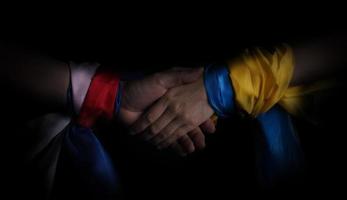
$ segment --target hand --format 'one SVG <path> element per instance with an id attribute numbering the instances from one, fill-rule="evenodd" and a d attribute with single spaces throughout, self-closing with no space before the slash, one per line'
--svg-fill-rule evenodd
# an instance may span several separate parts
<path id="1" fill-rule="evenodd" d="M 136 134 L 140 134 L 148 140 L 150 140 L 156 145 L 161 148 L 167 147 L 173 144 L 178 139 L 194 129 L 212 116 L 213 110 L 208 103 L 207 97 L 204 86 L 202 74 L 197 81 L 170 89 L 166 94 L 162 97 L 144 114 L 132 125 L 132 129 Z"/>
<path id="2" fill-rule="evenodd" d="M 119 119 L 126 125 L 132 125 L 143 113 L 150 106 L 167 92 L 170 88 L 195 81 L 201 76 L 202 70 L 200 69 L 174 69 L 158 73 L 140 80 L 126 82 L 124 88 L 124 93 L 122 98 L 122 102 L 119 114 Z M 173 148 L 182 155 L 189 153 L 195 150 L 195 148 L 203 148 L 205 145 L 205 141 L 204 136 L 200 128 L 197 128 L 185 135 L 178 140 L 176 144 L 173 145 Z M 214 132 L 215 128 L 213 123 L 208 119 L 201 127 L 207 132 Z"/>

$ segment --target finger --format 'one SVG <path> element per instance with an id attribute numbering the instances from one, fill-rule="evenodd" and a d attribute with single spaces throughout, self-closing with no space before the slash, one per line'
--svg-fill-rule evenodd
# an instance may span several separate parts
<path id="1" fill-rule="evenodd" d="M 161 77 L 160 77 L 162 86 L 169 89 L 170 88 L 184 84 L 190 83 L 195 81 L 201 76 L 203 72 L 203 68 L 191 68 L 187 70 L 172 70 L 164 72 L 161 73 Z"/>
<path id="2" fill-rule="evenodd" d="M 176 142 L 174 143 L 169 147 L 172 149 L 172 150 L 181 156 L 186 156 L 187 154 L 183 148 L 184 147 L 177 142 Z"/>
<path id="3" fill-rule="evenodd" d="M 207 133 L 214 133 L 216 130 L 215 125 L 211 119 L 209 119 L 202 124 L 200 126 L 203 131 Z"/>
<path id="4" fill-rule="evenodd" d="M 153 105 L 145 114 L 141 115 L 139 119 L 131 126 L 131 134 L 133 134 L 134 135 L 144 131 L 147 127 L 157 120 L 164 112 L 167 107 L 167 99 L 163 97 L 164 98 L 160 98 L 158 102 Z"/>
<path id="5" fill-rule="evenodd" d="M 168 124 L 160 133 L 155 136 L 156 137 L 151 138 L 151 143 L 157 146 L 158 144 L 162 142 L 168 138 L 179 128 L 183 125 L 184 125 L 183 121 L 178 118 L 176 118 Z"/>
<path id="6" fill-rule="evenodd" d="M 177 140 L 177 141 L 173 144 L 178 143 L 186 154 L 188 154 L 194 152 L 195 150 L 194 144 L 190 137 L 187 135 L 183 135 L 182 137 Z"/>
<path id="7" fill-rule="evenodd" d="M 206 144 L 205 143 L 205 137 L 203 133 L 199 127 L 191 131 L 187 134 L 193 143 L 196 149 L 200 150 L 204 148 L 205 148 Z"/>
<path id="8" fill-rule="evenodd" d="M 157 145 L 160 148 L 167 148 L 169 146 L 179 138 L 186 134 L 193 129 L 193 127 L 186 125 L 184 125 L 179 128 L 172 134 L 167 138 Z"/>
<path id="9" fill-rule="evenodd" d="M 174 120 L 175 116 L 168 108 L 156 121 L 149 126 L 148 131 L 146 131 L 147 135 L 148 133 L 150 137 L 151 138 L 155 136 L 161 132 L 170 122 Z"/>

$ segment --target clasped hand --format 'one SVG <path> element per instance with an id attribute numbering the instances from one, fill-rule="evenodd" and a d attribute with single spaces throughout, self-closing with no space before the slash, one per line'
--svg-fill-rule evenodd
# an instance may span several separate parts
<path id="1" fill-rule="evenodd" d="M 130 127 L 130 133 L 150 142 L 160 149 L 170 147 L 180 154 L 185 155 L 194 151 L 205 147 L 205 138 L 203 131 L 207 133 L 213 133 L 215 129 L 214 125 L 210 118 L 214 112 L 208 103 L 203 81 L 203 69 L 190 69 L 176 68 L 166 71 L 157 73 L 140 80 L 125 82 L 119 117 L 121 121 Z"/>

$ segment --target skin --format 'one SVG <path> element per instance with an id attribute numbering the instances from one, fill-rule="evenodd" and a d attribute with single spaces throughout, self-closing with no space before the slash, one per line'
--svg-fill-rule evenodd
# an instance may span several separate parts
<path id="1" fill-rule="evenodd" d="M 190 81 L 177 81 L 178 85 L 170 85 L 172 78 L 169 77 L 161 79 L 160 77 L 165 77 L 165 73 L 160 73 L 148 78 L 138 81 L 126 83 L 124 100 L 122 105 L 120 118 L 125 124 L 130 125 L 134 133 L 158 146 L 158 148 L 163 148 L 171 145 L 175 148 L 179 147 L 181 151 L 191 152 L 205 145 L 203 141 L 203 136 L 200 129 L 193 129 L 200 125 L 209 132 L 213 132 L 212 124 L 208 119 L 212 114 L 212 110 L 208 104 L 205 91 L 204 86 L 200 72 L 195 82 L 187 83 Z M 69 72 L 66 64 L 47 57 L 9 48 L 4 45 L 0 45 L 0 64 L 5 71 L 1 74 L 1 80 L 7 82 L 8 85 L 22 91 L 23 99 L 31 99 L 39 103 L 43 102 L 42 109 L 46 106 L 55 110 L 59 110 L 63 108 L 66 103 L 66 91 L 68 84 L 68 80 Z M 309 82 L 329 76 L 333 75 L 343 67 L 346 63 L 346 37 L 337 35 L 332 37 L 314 39 L 310 42 L 294 45 L 293 49 L 296 60 L 296 64 L 291 85 L 295 85 Z M 176 77 L 184 77 L 185 72 L 176 73 Z M 23 103 L 18 106 L 30 106 Z M 205 120 L 207 123 L 202 124 Z"/>
<path id="2" fill-rule="evenodd" d="M 26 102 L 32 102 L 40 106 L 41 112 L 59 112 L 64 111 L 67 97 L 66 96 L 69 83 L 69 70 L 67 64 L 58 60 L 22 49 L 3 44 L 0 44 L 0 64 L 3 70 L 1 74 L 1 81 L 7 85 L 15 91 L 20 91 L 18 98 L 27 99 L 31 101 L 24 101 L 16 107 L 20 110 L 33 105 L 27 105 Z M 158 73 L 138 81 L 131 81 L 125 83 L 123 102 L 120 111 L 120 120 L 126 125 L 130 125 L 138 119 L 145 109 L 151 105 L 171 88 L 180 85 L 195 81 L 201 74 L 201 70 L 193 70 L 176 69 Z M 195 129 L 178 139 L 172 146 L 175 151 L 181 155 L 185 155 L 205 146 L 205 139 L 201 129 L 197 126 Z M 208 121 L 200 127 L 207 132 L 212 132 L 215 130 L 214 125 L 211 121 Z"/>
<path id="3" fill-rule="evenodd" d="M 196 81 L 202 77 L 202 69 L 173 69 L 163 72 L 161 72 L 145 78 L 141 80 L 125 83 L 124 92 L 122 99 L 122 103 L 119 115 L 120 120 L 125 124 L 133 127 L 136 121 L 145 121 L 149 123 L 153 121 L 155 116 L 148 115 L 149 112 L 144 113 L 149 106 L 150 106 L 161 97 L 169 97 L 167 96 L 174 95 L 175 87 L 182 85 L 189 85 L 192 83 L 197 83 Z M 211 133 L 215 131 L 214 125 L 209 118 L 193 127 L 188 131 L 181 135 L 177 135 L 174 142 L 170 143 L 172 148 L 181 155 L 185 155 L 194 151 L 197 149 L 201 149 L 205 147 L 205 137 L 201 129 L 202 129 L 206 132 Z M 148 134 L 138 135 L 145 140 L 157 144 L 157 140 L 150 140 L 154 136 L 148 137 Z M 133 130 L 130 134 L 137 134 Z M 163 102 L 163 98 L 159 99 Z M 209 110 L 211 114 L 213 110 Z M 198 128 L 200 124 L 202 128 Z M 167 134 L 160 134 L 164 136 Z M 153 127 L 156 127 L 155 123 Z M 165 130 L 170 132 L 171 130 Z"/>
<path id="4" fill-rule="evenodd" d="M 160 148 L 164 148 L 171 145 L 178 138 L 190 131 L 201 123 L 210 118 L 213 112 L 208 104 L 202 76 L 196 82 L 176 87 L 170 90 L 158 101 L 141 117 L 136 121 L 132 127 L 134 132 L 151 141 Z M 296 61 L 291 85 L 303 84 L 334 75 L 337 71 L 341 71 L 341 67 L 346 63 L 346 38 L 336 37 L 314 40 L 305 44 L 294 45 L 293 50 Z"/>
<path id="5" fill-rule="evenodd" d="M 213 115 L 213 111 L 207 101 L 207 97 L 203 83 L 202 74 L 195 82 L 176 87 L 170 90 L 154 105 L 131 126 L 134 133 L 142 136 L 145 140 L 149 140 L 160 148 L 165 148 L 173 144 L 176 140 L 192 130 L 207 120 Z"/>

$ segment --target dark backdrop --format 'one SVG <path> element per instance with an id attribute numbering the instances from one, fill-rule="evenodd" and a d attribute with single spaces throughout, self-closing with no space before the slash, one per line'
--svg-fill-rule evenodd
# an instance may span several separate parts
<path id="1" fill-rule="evenodd" d="M 96 13 L 85 12 L 73 17 L 62 10 L 52 18 L 46 18 L 49 12 L 33 17 L 25 16 L 7 21 L 2 26 L 1 41 L 22 46 L 65 61 L 97 61 L 127 72 L 139 71 L 149 73 L 175 66 L 195 67 L 206 63 L 222 61 L 235 55 L 246 47 L 253 46 L 270 46 L 280 42 L 297 43 L 321 36 L 328 36 L 332 34 L 345 34 L 343 16 L 336 15 L 327 17 L 325 12 L 318 12 L 313 15 L 303 12 L 299 15 L 294 11 L 282 11 L 282 15 L 261 12 L 251 16 L 246 13 L 216 16 L 212 20 L 209 12 L 202 12 L 191 18 L 183 17 L 180 12 L 175 12 L 168 18 L 163 19 L 161 14 L 150 16 L 144 15 L 135 16 L 131 14 L 103 16 L 103 11 Z M 345 187 L 345 143 L 343 137 L 345 133 L 345 118 L 343 114 L 346 110 L 343 88 L 326 95 L 325 103 L 317 114 L 323 123 L 316 125 L 300 121 L 296 122 L 308 162 L 304 180 L 298 185 L 283 187 L 268 191 L 260 190 L 256 183 L 254 157 L 254 135 L 257 130 L 257 124 L 252 121 L 235 118 L 219 122 L 217 134 L 207 136 L 207 148 L 183 159 L 170 152 L 159 152 L 151 146 L 126 135 L 126 130 L 118 126 L 109 126 L 97 133 L 111 154 L 120 173 L 125 196 L 133 198 L 153 199 L 182 198 L 203 198 L 209 196 L 219 199 L 225 196 L 229 198 L 239 195 L 250 196 L 256 194 L 272 194 L 282 192 L 286 195 L 302 193 L 307 194 L 342 194 Z M 21 138 L 17 138 L 18 143 L 6 143 L 4 162 L 9 167 L 5 169 L 6 178 L 5 185 L 12 186 L 8 193 L 25 195 L 33 193 L 32 180 L 26 180 L 28 171 L 11 158 L 15 154 L 11 151 L 20 151 Z M 11 98 L 3 94 L 2 98 L 10 99 L 4 107 L 4 122 L 2 134 L 10 134 L 18 123 L 14 121 L 22 111 L 16 110 Z M 38 112 L 30 110 L 25 112 Z M 67 15 L 61 19 L 61 15 Z M 282 20 L 278 22 L 274 18 Z"/>

